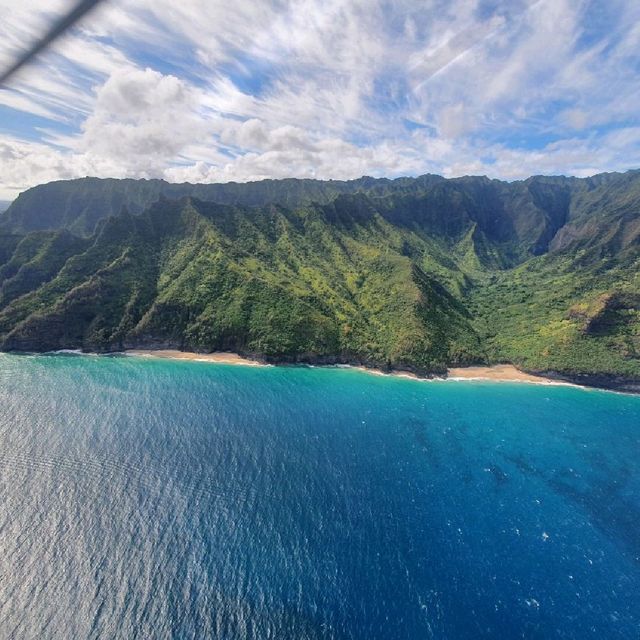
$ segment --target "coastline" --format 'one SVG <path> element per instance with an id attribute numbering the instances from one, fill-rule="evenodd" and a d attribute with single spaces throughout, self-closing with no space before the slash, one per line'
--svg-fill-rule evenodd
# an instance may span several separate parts
<path id="1" fill-rule="evenodd" d="M 559 384 L 575 386 L 584 386 L 566 381 L 559 381 L 553 378 L 542 375 L 538 375 L 525 372 L 510 364 L 495 364 L 497 365 L 483 366 L 455 367 L 448 369 L 447 379 L 456 380 L 486 380 L 508 382 L 525 382 L 537 384 Z"/>
<path id="2" fill-rule="evenodd" d="M 594 389 L 628 395 L 640 396 L 640 378 L 609 374 L 596 374 L 566 373 L 552 370 L 546 371 L 525 371 L 509 363 L 461 367 L 452 367 L 442 372 L 426 372 L 407 369 L 390 369 L 364 363 L 360 361 L 343 361 L 325 358 L 297 360 L 291 359 L 269 359 L 256 355 L 242 355 L 235 352 L 219 351 L 208 353 L 202 353 L 169 348 L 139 348 L 105 351 L 91 351 L 80 349 L 65 348 L 57 350 L 41 351 L 0 351 L 0 353 L 37 354 L 69 354 L 101 356 L 130 356 L 243 366 L 268 367 L 281 365 L 352 369 L 372 375 L 402 378 L 420 381 L 456 382 L 456 381 L 535 384 L 549 386 L 567 386 L 588 390 Z"/>
<path id="3" fill-rule="evenodd" d="M 202 353 L 183 351 L 172 349 L 161 349 L 157 350 L 149 349 L 129 349 L 122 352 L 127 356 L 150 357 L 165 359 L 194 361 L 214 363 L 250 366 L 270 366 L 266 363 L 255 359 L 251 359 L 232 352 L 214 352 L 206 354 Z"/>
<path id="4" fill-rule="evenodd" d="M 326 365 L 321 364 L 312 366 L 324 366 L 357 370 L 368 374 L 412 379 L 418 380 L 511 382 L 549 385 L 570 386 L 582 388 L 589 387 L 572 382 L 524 372 L 509 364 L 502 364 L 487 366 L 456 367 L 448 369 L 446 376 L 436 375 L 428 377 L 420 376 L 409 371 L 396 370 L 386 371 L 379 368 L 361 365 L 341 364 Z M 123 352 L 126 356 L 150 357 L 154 358 L 249 366 L 273 366 L 272 364 L 231 352 L 213 352 L 208 354 L 170 349 L 129 349 Z"/>

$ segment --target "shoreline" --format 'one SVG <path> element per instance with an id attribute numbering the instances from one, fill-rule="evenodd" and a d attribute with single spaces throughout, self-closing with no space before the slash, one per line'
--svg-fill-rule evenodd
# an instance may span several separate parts
<path id="1" fill-rule="evenodd" d="M 244 357 L 236 353 L 219 351 L 206 354 L 170 349 L 161 349 L 157 350 L 149 349 L 128 349 L 120 353 L 127 356 L 152 357 L 164 359 L 194 361 L 203 362 L 249 366 L 271 366 L 266 363 L 255 359 Z"/>
<path id="2" fill-rule="evenodd" d="M 270 361 L 259 356 L 242 355 L 235 352 L 219 351 L 208 353 L 201 353 L 168 348 L 158 349 L 151 348 L 143 349 L 138 348 L 95 352 L 67 348 L 42 352 L 12 352 L 32 355 L 43 354 L 68 354 L 101 356 L 128 356 L 243 366 L 263 367 L 284 366 L 296 366 L 351 369 L 372 375 L 410 379 L 424 382 L 428 381 L 453 382 L 457 381 L 531 384 L 547 386 L 563 386 L 589 390 L 598 390 L 627 395 L 640 396 L 640 379 L 608 374 L 566 374 L 554 371 L 526 372 L 509 363 L 462 367 L 452 367 L 441 373 L 418 372 L 407 369 L 388 369 L 356 361 L 348 362 L 337 362 L 333 359 L 275 360 Z"/>
<path id="3" fill-rule="evenodd" d="M 524 382 L 536 384 L 556 384 L 574 386 L 584 388 L 584 385 L 555 379 L 550 377 L 528 373 L 521 370 L 511 364 L 495 364 L 497 365 L 483 366 L 455 367 L 448 369 L 447 378 L 454 380 L 485 380 L 509 382 Z"/>
<path id="4" fill-rule="evenodd" d="M 589 387 L 568 381 L 559 380 L 548 377 L 526 373 L 509 364 L 501 364 L 486 366 L 454 367 L 448 369 L 446 375 L 420 376 L 409 371 L 396 370 L 386 371 L 379 368 L 355 364 L 312 364 L 307 366 L 315 366 L 351 369 L 373 375 L 394 377 L 411 379 L 421 381 L 427 380 L 450 381 L 473 381 L 512 382 L 545 385 L 566 386 L 588 389 Z M 122 352 L 126 356 L 149 357 L 163 359 L 180 360 L 246 366 L 274 366 L 273 364 L 243 356 L 232 352 L 214 352 L 206 354 L 170 349 L 129 349 Z"/>

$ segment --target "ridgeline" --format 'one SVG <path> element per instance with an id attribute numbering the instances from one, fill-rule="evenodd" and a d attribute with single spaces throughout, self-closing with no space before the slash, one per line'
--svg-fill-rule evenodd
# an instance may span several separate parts
<path id="1" fill-rule="evenodd" d="M 45 351 L 72 347 L 104 352 L 137 347 L 160 347 L 199 351 L 229 350 L 275 362 L 356 363 L 429 375 L 455 365 L 509 362 L 525 370 L 596 385 L 640 390 L 640 171 L 599 175 L 585 179 L 538 176 L 510 183 L 479 177 L 448 179 L 431 175 L 393 180 L 366 178 L 350 181 L 283 180 L 206 185 L 171 184 L 158 180 L 81 179 L 40 185 L 21 194 L 0 217 L 0 349 L 17 351 Z"/>

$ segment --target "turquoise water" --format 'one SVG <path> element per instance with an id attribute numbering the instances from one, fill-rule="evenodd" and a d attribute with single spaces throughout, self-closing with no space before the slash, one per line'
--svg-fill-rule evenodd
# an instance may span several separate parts
<path id="1" fill-rule="evenodd" d="M 640 638 L 640 398 L 575 388 L 480 382 L 426 382 L 378 377 L 346 369 L 258 368 L 122 357 L 0 355 L 0 638 L 271 638 L 284 639 L 631 638 Z"/>

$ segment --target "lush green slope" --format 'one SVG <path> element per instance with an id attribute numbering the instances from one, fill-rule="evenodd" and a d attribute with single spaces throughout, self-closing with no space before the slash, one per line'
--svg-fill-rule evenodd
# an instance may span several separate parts
<path id="1" fill-rule="evenodd" d="M 13 295 L 0 313 L 0 331 L 5 349 L 39 350 L 81 346 L 88 349 L 114 349 L 143 344 L 207 350 L 230 349 L 260 354 L 273 359 L 359 361 L 426 371 L 442 370 L 448 362 L 471 362 L 484 357 L 466 309 L 440 284 L 443 280 L 460 289 L 459 272 L 443 265 L 446 247 L 407 231 L 399 232 L 365 199 L 345 196 L 326 206 L 315 205 L 294 212 L 274 206 L 258 210 L 188 201 L 157 203 L 141 216 L 126 214 L 106 220 L 93 238 L 84 242 L 47 283 L 9 280 Z M 59 233 L 39 232 L 25 236 L 4 268 L 10 269 L 23 252 L 25 265 L 34 253 L 55 272 L 60 262 L 40 247 L 58 241 Z M 36 245 L 28 252 L 21 248 L 23 244 Z"/>
<path id="2" fill-rule="evenodd" d="M 479 178 L 448 180 L 432 176 L 392 181 L 363 180 L 346 183 L 299 181 L 256 183 L 238 200 L 256 198 L 254 189 L 264 189 L 259 198 L 289 198 L 296 205 L 217 204 L 186 197 L 176 201 L 163 198 L 143 211 L 108 217 L 72 213 L 69 202 L 81 202 L 88 181 L 79 181 L 80 191 L 59 201 L 52 197 L 49 221 L 56 229 L 24 232 L 34 218 L 26 213 L 29 198 L 8 212 L 0 239 L 0 348 L 17 350 L 82 349 L 113 350 L 138 346 L 160 346 L 207 351 L 234 350 L 278 361 L 356 362 L 428 373 L 455 364 L 509 361 L 529 370 L 554 371 L 569 377 L 584 376 L 603 385 L 619 377 L 640 382 L 640 173 L 600 175 L 586 180 L 539 177 L 511 184 Z M 93 235 L 75 235 L 66 229 L 91 218 L 97 224 Z M 152 181 L 112 181 L 134 190 Z M 111 181 L 96 181 L 106 189 Z"/>
<path id="3" fill-rule="evenodd" d="M 635 257 L 618 264 L 603 264 L 577 265 L 575 259 L 566 255 L 538 257 L 512 270 L 491 274 L 480 280 L 470 293 L 467 307 L 475 319 L 474 325 L 491 361 L 508 361 L 532 371 L 555 371 L 573 377 L 581 375 L 640 377 L 640 259 L 636 250 Z"/>

